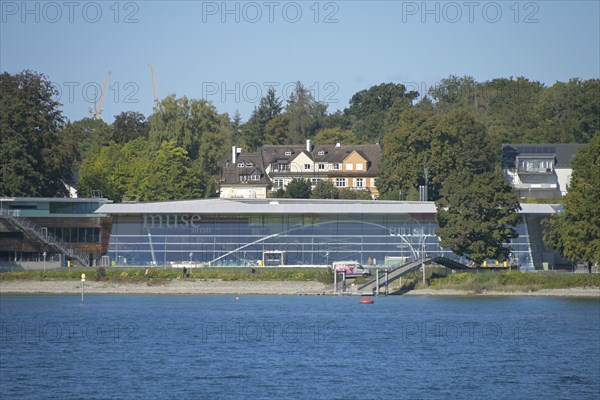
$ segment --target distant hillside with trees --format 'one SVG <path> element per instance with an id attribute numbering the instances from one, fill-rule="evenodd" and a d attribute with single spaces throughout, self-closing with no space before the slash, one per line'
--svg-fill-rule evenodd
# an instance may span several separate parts
<path id="1" fill-rule="evenodd" d="M 456 171 L 493 171 L 499 163 L 501 143 L 588 143 L 600 130 L 600 80 L 574 79 L 549 86 L 523 77 L 477 82 L 471 77 L 450 76 L 424 94 L 410 91 L 402 84 L 384 83 L 356 92 L 344 110 L 328 113 L 326 104 L 318 102 L 300 81 L 288 99 L 277 98 L 274 88 L 269 90 L 245 122 L 238 113 L 232 116 L 219 112 L 213 104 L 205 100 L 173 95 L 163 98 L 149 118 L 137 112 L 124 112 L 115 116 L 112 123 L 87 118 L 69 122 L 62 114 L 56 90 L 45 75 L 30 70 L 15 74 L 1 73 L 0 78 L 0 128 L 2 132 L 0 151 L 2 178 L 0 182 L 0 194 L 7 196 L 68 196 L 65 184 L 76 188 L 81 196 L 89 196 L 94 189 L 119 202 L 126 195 L 136 195 L 143 200 L 179 199 L 218 196 L 219 168 L 234 144 L 250 152 L 265 144 L 301 144 L 310 137 L 315 143 L 382 143 L 384 156 L 378 186 L 383 199 L 416 199 L 418 186 L 424 184 L 423 171 L 427 168 L 430 200 L 438 200 L 444 182 Z"/>

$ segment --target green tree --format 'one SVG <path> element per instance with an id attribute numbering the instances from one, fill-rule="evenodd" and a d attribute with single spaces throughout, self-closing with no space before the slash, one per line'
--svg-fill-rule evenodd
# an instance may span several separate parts
<path id="1" fill-rule="evenodd" d="M 276 145 L 280 145 L 285 144 L 288 135 L 289 127 L 288 129 L 289 122 L 287 118 L 284 114 L 279 114 L 274 117 L 266 124 L 265 129 L 265 139 L 264 144 Z"/>
<path id="2" fill-rule="evenodd" d="M 358 190 L 354 189 L 349 189 L 339 189 L 340 194 L 339 198 L 349 200 L 371 200 L 372 196 L 369 190 L 363 189 Z"/>
<path id="3" fill-rule="evenodd" d="M 338 128 L 325 128 L 318 131 L 314 138 L 314 142 L 318 144 L 334 144 L 338 143 L 347 144 L 359 144 L 360 140 L 354 132 L 350 130 L 346 130 Z"/>
<path id="4" fill-rule="evenodd" d="M 337 128 L 341 130 L 352 130 L 352 117 L 339 110 L 336 111 L 336 112 L 326 115 L 324 119 L 323 118 L 322 128 Z"/>
<path id="5" fill-rule="evenodd" d="M 158 150 L 152 150 L 144 138 L 139 137 L 123 145 L 112 143 L 107 146 L 98 147 L 92 150 L 81 166 L 81 177 L 78 189 L 80 194 L 88 197 L 93 190 L 102 190 L 104 195 L 116 201 L 121 201 L 125 195 L 136 195 L 142 201 L 170 200 L 201 197 L 204 193 L 208 183 L 201 181 L 201 176 L 193 170 L 192 163 L 184 149 L 176 146 L 174 141 L 163 142 Z"/>
<path id="6" fill-rule="evenodd" d="M 147 138 L 149 133 L 149 125 L 147 119 L 143 114 L 138 112 L 129 111 L 127 112 L 123 112 L 115 116 L 115 120 L 112 124 L 112 139 L 117 143 L 125 143 L 130 141 L 139 137 Z"/>
<path id="7" fill-rule="evenodd" d="M 476 103 L 477 83 L 473 77 L 469 76 L 460 77 L 455 75 L 451 75 L 447 78 L 443 79 L 439 83 L 429 89 L 429 94 L 435 103 L 436 112 L 442 113 L 459 108 L 466 108 L 477 109 Z"/>
<path id="8" fill-rule="evenodd" d="M 275 117 L 281 113 L 282 109 L 282 102 L 277 96 L 274 88 L 270 87 L 267 92 L 266 96 L 262 97 L 258 106 L 254 110 L 246 124 L 244 124 L 242 131 L 243 142 L 249 151 L 253 151 L 259 148 L 265 143 L 267 124 Z"/>
<path id="9" fill-rule="evenodd" d="M 523 76 L 515 79 L 498 78 L 484 83 L 478 86 L 477 106 L 480 114 L 483 113 L 482 122 L 487 126 L 490 138 L 498 149 L 502 143 L 538 142 L 533 133 L 540 122 L 540 115 L 535 109 L 540 97 L 544 91 L 544 85 L 537 81 L 531 81 Z"/>
<path id="10" fill-rule="evenodd" d="M 232 140 L 234 145 L 238 146 L 241 142 L 240 143 L 242 132 L 242 121 L 241 116 L 238 110 L 236 110 L 233 117 L 231 122 L 232 130 Z"/>
<path id="11" fill-rule="evenodd" d="M 77 188 L 79 197 L 91 197 L 92 191 L 101 190 L 104 196 L 115 201 L 121 201 L 123 196 L 127 190 L 126 184 L 120 178 L 118 173 L 119 169 L 118 165 L 122 163 L 124 159 L 122 152 L 122 146 L 114 143 L 107 146 L 96 146 L 88 155 L 82 163 L 80 169 L 80 179 Z M 146 172 L 145 167 L 140 173 Z"/>
<path id="12" fill-rule="evenodd" d="M 440 243 L 442 247 L 448 248 L 460 256 L 465 256 L 479 265 L 486 259 L 494 259 L 500 261 L 506 261 L 511 249 L 505 244 L 518 236 L 514 228 L 519 223 L 518 211 L 520 207 L 515 195 L 503 176 L 501 172 L 497 171 L 474 174 L 469 171 L 464 170 L 453 174 L 447 178 L 441 191 L 441 198 L 436 202 L 437 212 L 436 218 L 439 227 L 436 233 L 441 239 Z"/>
<path id="13" fill-rule="evenodd" d="M 29 71 L 24 71 L 14 75 L 4 72 L 0 76 L 0 195 L 9 196 L 68 196 L 68 191 L 64 183 L 72 180 L 72 162 L 68 152 L 69 148 L 63 146 L 64 139 L 61 133 L 64 126 L 64 119 L 59 109 L 60 105 L 55 99 L 57 93 L 56 89 L 44 75 Z"/>
<path id="14" fill-rule="evenodd" d="M 568 83 L 558 82 L 543 91 L 535 108 L 535 112 L 538 114 L 539 122 L 538 128 L 530 135 L 529 140 L 536 142 L 549 143 L 589 143 L 595 132 L 600 131 L 600 89 L 600 79 L 594 79 L 583 81 L 576 79 L 571 79 Z"/>
<path id="15" fill-rule="evenodd" d="M 292 179 L 287 185 L 285 191 L 285 197 L 290 198 L 296 198 L 300 199 L 303 198 L 305 199 L 310 198 L 311 192 L 311 184 L 309 180 L 303 179 Z"/>
<path id="16" fill-rule="evenodd" d="M 316 132 L 322 125 L 326 115 L 327 105 L 316 101 L 310 91 L 299 82 L 297 82 L 295 89 L 288 100 L 285 113 L 289 122 L 288 127 L 289 131 L 288 144 L 300 144 L 304 143 L 306 139 L 313 137 Z"/>
<path id="17" fill-rule="evenodd" d="M 411 106 L 413 100 L 418 97 L 418 93 L 414 91 L 407 91 L 405 86 L 401 84 L 387 83 L 382 83 L 366 90 L 362 90 L 354 94 L 350 100 L 350 106 L 345 110 L 345 114 L 353 118 L 353 130 L 363 142 L 381 141 L 384 138 L 388 110 L 392 109 L 398 114 Z"/>
<path id="18" fill-rule="evenodd" d="M 564 212 L 554 215 L 547 223 L 549 229 L 544 236 L 544 241 L 546 245 L 557 250 L 566 258 L 574 262 L 581 261 L 586 262 L 590 271 L 592 263 L 600 263 L 600 132 L 597 132 L 590 144 L 579 150 L 572 163 L 573 170 L 570 187 L 564 201 Z"/>
<path id="19" fill-rule="evenodd" d="M 67 123 L 61 133 L 62 139 L 62 150 L 71 161 L 72 171 L 73 178 L 76 176 L 83 161 L 86 157 L 90 149 L 109 145 L 113 136 L 111 127 L 100 119 L 85 118 L 80 120 Z M 77 186 L 77 182 L 74 179 L 69 184 Z"/>
<path id="20" fill-rule="evenodd" d="M 439 115 L 413 108 L 405 112 L 395 130 L 387 135 L 384 142 L 380 176 L 378 180 L 378 188 L 384 199 L 398 199 L 400 191 L 407 193 L 421 185 L 427 184 L 429 191 L 429 200 L 436 200 L 439 196 L 439 191 L 445 180 L 450 174 L 464 169 L 476 173 L 492 170 L 497 162 L 499 153 L 488 140 L 485 127 L 477 121 L 471 113 L 458 109 Z M 427 170 L 427 183 L 425 183 L 425 170 Z"/>
<path id="21" fill-rule="evenodd" d="M 272 197 L 275 198 L 285 198 L 286 191 L 284 190 L 286 189 L 279 187 L 274 193 L 273 191 Z"/>
<path id="22" fill-rule="evenodd" d="M 312 190 L 310 197 L 316 199 L 338 199 L 340 196 L 340 192 L 330 181 L 324 180 L 319 180 L 315 186 Z"/>
<path id="23" fill-rule="evenodd" d="M 204 100 L 190 99 L 186 97 L 178 98 L 172 94 L 161 101 L 158 108 L 149 119 L 150 128 L 149 137 L 150 142 L 154 149 L 159 149 L 163 142 L 174 140 L 176 145 L 185 149 L 192 160 L 199 158 L 201 145 L 208 140 L 212 139 L 219 134 L 222 121 L 213 104 Z"/>
<path id="24" fill-rule="evenodd" d="M 383 199 L 398 199 L 400 191 L 407 194 L 410 189 L 418 186 L 423 176 L 423 167 L 429 158 L 433 133 L 436 123 L 434 114 L 415 109 L 405 112 L 398 126 L 389 134 L 385 137 L 382 152 L 382 160 L 380 166 L 380 175 L 377 181 L 377 187 Z"/>
<path id="25" fill-rule="evenodd" d="M 174 141 L 167 141 L 162 143 L 160 148 L 156 153 L 142 182 L 142 188 L 140 200 L 147 201 L 172 200 L 192 198 L 200 197 L 201 193 L 200 182 L 197 175 L 193 173 L 190 160 L 185 149 L 176 146 Z"/>

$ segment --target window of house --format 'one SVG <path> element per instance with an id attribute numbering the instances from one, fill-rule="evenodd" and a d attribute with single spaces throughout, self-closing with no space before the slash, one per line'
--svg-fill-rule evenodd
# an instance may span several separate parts
<path id="1" fill-rule="evenodd" d="M 291 151 L 287 150 L 289 151 L 285 151 L 285 155 L 288 156 L 290 156 L 292 154 Z"/>
<path id="2" fill-rule="evenodd" d="M 325 170 L 326 168 L 326 164 L 324 163 L 319 163 L 318 165 L 318 169 L 321 170 Z"/>
<path id="3" fill-rule="evenodd" d="M 243 168 L 245 166 L 244 162 L 240 162 L 236 165 L 240 168 Z"/>
<path id="4" fill-rule="evenodd" d="M 361 188 L 364 187 L 364 182 L 363 178 L 356 178 L 354 181 L 354 186 L 357 187 Z"/>
<path id="5" fill-rule="evenodd" d="M 363 169 L 364 171 L 364 164 L 360 163 L 357 163 L 356 166 L 356 170 L 362 171 Z"/>
<path id="6" fill-rule="evenodd" d="M 278 188 L 283 187 L 284 183 L 284 180 L 281 178 L 275 178 L 273 181 L 273 185 Z"/>
<path id="7" fill-rule="evenodd" d="M 286 163 L 279 163 L 278 166 L 278 170 L 281 171 L 287 171 L 288 169 L 288 164 Z"/>
<path id="8" fill-rule="evenodd" d="M 305 170 L 309 170 L 311 169 L 311 165 L 309 164 L 304 164 L 304 168 Z"/>
<path id="9" fill-rule="evenodd" d="M 336 163 L 334 163 L 333 166 L 333 170 L 341 170 L 342 168 L 342 164 Z"/>
<path id="10" fill-rule="evenodd" d="M 351 171 L 353 170 L 354 165 L 352 164 L 346 164 L 346 170 Z"/>
<path id="11" fill-rule="evenodd" d="M 325 155 L 325 151 L 323 150 L 319 150 L 318 153 L 318 155 Z"/>
<path id="12" fill-rule="evenodd" d="M 336 178 L 334 182 L 334 185 L 337 187 L 346 187 L 346 179 L 344 178 Z"/>
<path id="13" fill-rule="evenodd" d="M 253 167 L 253 163 L 251 162 L 246 162 L 245 167 Z"/>

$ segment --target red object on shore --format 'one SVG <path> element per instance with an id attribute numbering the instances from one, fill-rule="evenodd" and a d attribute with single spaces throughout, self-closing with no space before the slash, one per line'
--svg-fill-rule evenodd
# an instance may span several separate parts
<path id="1" fill-rule="evenodd" d="M 374 300 L 372 298 L 368 297 L 362 297 L 359 302 L 361 304 L 373 304 L 374 302 Z"/>

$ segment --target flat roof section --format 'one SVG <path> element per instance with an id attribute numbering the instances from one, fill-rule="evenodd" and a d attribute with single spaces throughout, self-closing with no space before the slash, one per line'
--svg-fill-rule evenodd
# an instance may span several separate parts
<path id="1" fill-rule="evenodd" d="M 0 197 L 0 202 L 28 202 L 45 203 L 74 202 L 78 202 L 87 203 L 91 202 L 106 203 L 112 203 L 113 201 L 106 198 L 85 198 L 53 197 Z"/>
<path id="2" fill-rule="evenodd" d="M 205 199 L 153 202 L 104 204 L 95 212 L 112 215 L 119 214 L 127 215 L 146 214 L 288 214 L 436 214 L 435 202 L 386 201 L 376 200 L 332 200 L 310 199 L 238 199 L 212 198 Z M 547 204 L 522 204 L 520 214 L 528 214 L 549 215 L 560 211 L 560 206 Z"/>

